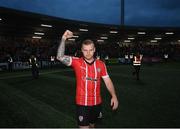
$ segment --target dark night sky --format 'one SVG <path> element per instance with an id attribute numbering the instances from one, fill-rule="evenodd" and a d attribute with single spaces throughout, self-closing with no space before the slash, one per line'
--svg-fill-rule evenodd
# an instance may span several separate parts
<path id="1" fill-rule="evenodd" d="M 0 6 L 2 5 L 5 7 L 11 7 L 11 8 L 24 10 L 41 13 L 63 18 L 68 19 L 72 19 L 90 22 L 95 22 L 99 23 L 112 24 L 119 25 L 120 23 L 120 0 L 0 0 Z"/>
<path id="2" fill-rule="evenodd" d="M 121 24 L 121 4 L 120 0 L 0 0 L 0 6 L 23 10 L 43 14 L 69 19 L 84 21 L 91 22 L 108 24 L 119 25 Z M 125 0 L 125 25 L 142 26 L 171 26 L 173 27 L 180 26 L 180 0 Z"/>
<path id="3" fill-rule="evenodd" d="M 171 26 L 173 27 L 180 26 L 180 0 L 125 0 L 125 22 L 127 25 L 144 26 Z"/>

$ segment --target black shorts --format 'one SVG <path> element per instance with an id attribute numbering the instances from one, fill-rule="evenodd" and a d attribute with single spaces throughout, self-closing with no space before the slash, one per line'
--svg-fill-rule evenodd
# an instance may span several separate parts
<path id="1" fill-rule="evenodd" d="M 102 118 L 102 114 L 101 110 L 102 110 L 101 104 L 93 106 L 87 106 L 77 105 L 76 108 L 76 113 L 77 121 L 79 126 L 88 126 L 89 124 L 93 124 L 97 122 L 98 118 Z"/>

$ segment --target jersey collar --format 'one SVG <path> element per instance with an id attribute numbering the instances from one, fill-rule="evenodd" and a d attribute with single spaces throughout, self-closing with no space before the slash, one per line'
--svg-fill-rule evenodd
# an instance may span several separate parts
<path id="1" fill-rule="evenodd" d="M 96 60 L 96 58 L 94 58 L 94 59 L 91 63 L 87 62 L 83 57 L 83 59 L 88 65 L 92 65 Z"/>

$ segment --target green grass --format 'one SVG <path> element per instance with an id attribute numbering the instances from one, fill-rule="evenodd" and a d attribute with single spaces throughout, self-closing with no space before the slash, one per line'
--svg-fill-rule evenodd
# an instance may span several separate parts
<path id="1" fill-rule="evenodd" d="M 119 107 L 117 111 L 113 112 L 110 106 L 110 96 L 103 83 L 102 84 L 103 112 L 103 122 L 98 124 L 98 127 L 175 127 L 180 127 L 180 100 L 179 102 L 180 95 L 179 90 L 180 92 L 180 63 L 167 63 L 165 64 L 156 64 L 152 66 L 144 65 L 141 68 L 140 81 L 136 81 L 132 75 L 133 67 L 129 65 L 120 65 L 108 66 L 108 70 L 112 80 L 113 80 L 119 100 Z M 75 78 L 72 69 L 52 69 L 40 70 L 40 79 L 32 79 L 30 71 L 19 71 L 11 73 L 0 73 L 0 127 L 34 127 L 45 128 L 52 127 L 50 128 L 71 127 L 77 127 L 75 116 Z"/>

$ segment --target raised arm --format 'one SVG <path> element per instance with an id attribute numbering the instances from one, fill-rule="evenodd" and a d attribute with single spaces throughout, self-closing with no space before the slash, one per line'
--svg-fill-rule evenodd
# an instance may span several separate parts
<path id="1" fill-rule="evenodd" d="M 65 53 L 65 42 L 67 39 L 72 37 L 73 35 L 73 33 L 71 31 L 67 30 L 66 30 L 63 35 L 60 42 L 57 53 L 57 60 L 61 61 L 62 63 L 68 66 L 69 64 L 70 66 L 71 57 L 69 56 L 64 55 Z"/>

